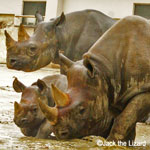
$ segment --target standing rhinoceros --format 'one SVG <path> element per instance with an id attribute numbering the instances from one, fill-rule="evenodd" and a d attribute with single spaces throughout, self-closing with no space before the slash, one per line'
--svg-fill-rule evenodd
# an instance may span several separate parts
<path id="1" fill-rule="evenodd" d="M 120 140 L 125 141 L 134 140 L 135 136 L 135 128 L 136 122 L 142 121 L 144 122 L 147 118 L 150 111 L 150 22 L 142 17 L 130 16 L 122 19 L 117 23 L 94 44 L 87 53 L 83 55 L 83 60 L 73 63 L 70 61 L 66 62 L 65 66 L 68 66 L 67 76 L 68 82 L 68 89 L 65 93 L 61 91 L 52 84 L 52 94 L 58 96 L 53 99 L 56 101 L 63 101 L 63 105 L 58 105 L 55 107 L 48 107 L 39 100 L 41 109 L 49 119 L 49 120 L 53 126 L 53 131 L 58 139 L 67 139 L 81 137 L 89 135 L 99 135 L 105 137 L 109 140 L 119 141 Z"/>
<path id="2" fill-rule="evenodd" d="M 111 18 L 98 11 L 94 10 L 86 10 L 82 11 L 78 11 L 64 15 L 64 13 L 59 17 L 52 19 L 48 22 L 42 22 L 38 24 L 33 35 L 25 41 L 19 42 L 14 41 L 6 31 L 5 32 L 6 37 L 7 55 L 7 67 L 11 69 L 22 70 L 27 72 L 36 70 L 49 64 L 50 62 L 59 63 L 59 51 L 63 51 L 64 55 L 73 60 L 80 60 L 85 52 L 95 43 L 98 38 L 116 22 Z"/>
<path id="3" fill-rule="evenodd" d="M 20 103 L 16 102 L 14 104 L 14 121 L 16 125 L 20 128 L 22 133 L 27 136 L 32 136 L 38 138 L 48 138 L 51 132 L 51 127 L 50 123 L 45 117 L 41 111 L 39 106 L 38 103 L 37 99 L 39 99 L 43 100 L 44 103 L 47 104 L 52 107 L 53 105 L 54 107 L 55 103 L 52 97 L 51 88 L 51 84 L 53 84 L 58 88 L 64 91 L 66 90 L 67 86 L 67 81 L 66 76 L 62 75 L 50 75 L 52 76 L 47 76 L 44 78 L 40 80 L 39 78 L 38 81 L 27 87 L 16 78 L 15 79 L 13 83 L 13 88 L 14 88 L 16 92 L 22 92 Z"/>

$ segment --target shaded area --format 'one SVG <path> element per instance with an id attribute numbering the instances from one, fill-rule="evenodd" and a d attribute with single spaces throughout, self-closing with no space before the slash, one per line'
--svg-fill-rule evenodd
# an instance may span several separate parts
<path id="1" fill-rule="evenodd" d="M 14 79 L 13 77 L 15 76 L 27 86 L 38 79 L 38 78 L 42 78 L 47 75 L 59 73 L 59 70 L 57 69 L 44 68 L 34 72 L 28 73 L 27 73 L 20 71 L 11 70 L 7 69 L 5 65 L 0 65 L 0 108 L 1 106 L 0 113 L 0 150 L 11 150 L 13 149 L 18 150 L 22 149 L 29 150 L 49 150 L 47 149 L 54 150 L 112 150 L 124 150 L 130 149 L 149 150 L 150 148 L 150 147 L 128 147 L 114 146 L 108 147 L 110 146 L 104 146 L 102 147 L 97 144 L 98 140 L 105 142 L 104 138 L 94 136 L 86 137 L 82 139 L 77 139 L 65 141 L 50 140 L 31 138 L 33 137 L 26 137 L 21 133 L 19 128 L 14 124 L 13 119 L 14 107 L 13 109 L 14 103 L 13 105 L 14 101 L 15 101 L 19 102 L 20 98 L 20 94 L 19 94 L 15 92 L 14 91 L 12 87 L 12 83 Z M 137 134 L 136 141 L 141 142 L 146 140 L 146 144 L 150 143 L 150 126 L 143 124 L 137 124 Z"/>

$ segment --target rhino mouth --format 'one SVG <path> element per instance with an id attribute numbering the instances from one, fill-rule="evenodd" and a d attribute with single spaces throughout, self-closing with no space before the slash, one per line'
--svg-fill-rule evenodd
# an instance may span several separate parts
<path id="1" fill-rule="evenodd" d="M 14 122 L 18 127 L 23 128 L 31 127 L 35 122 L 35 120 L 33 121 L 34 120 L 30 121 L 29 120 L 28 118 L 22 118 L 18 120 L 19 119 L 14 118 L 14 120 L 13 118 Z"/>
<path id="2" fill-rule="evenodd" d="M 22 66 L 18 64 L 14 64 L 16 65 L 9 65 L 8 68 L 11 69 L 21 70 Z"/>
<path id="3" fill-rule="evenodd" d="M 22 60 L 14 59 L 10 59 L 8 63 L 7 62 L 7 67 L 10 69 L 22 70 L 26 72 L 28 72 L 36 70 L 36 69 L 33 68 L 32 62 L 27 62 Z"/>
<path id="4" fill-rule="evenodd" d="M 70 133 L 68 129 L 63 129 L 58 131 L 56 132 L 58 133 L 55 133 L 56 138 L 59 139 L 70 139 Z"/>
<path id="5" fill-rule="evenodd" d="M 23 66 L 23 64 L 19 59 L 15 58 L 9 58 L 9 60 L 7 64 L 7 66 L 9 69 L 13 69 L 14 68 L 18 70 L 20 70 Z"/>
<path id="6" fill-rule="evenodd" d="M 21 128 L 25 128 L 30 127 L 30 124 L 28 123 L 24 124 L 22 124 L 16 125 Z"/>
<path id="7" fill-rule="evenodd" d="M 22 120 L 16 121 L 18 120 L 14 119 L 15 124 L 19 127 L 22 128 L 28 127 L 29 125 L 29 123 L 27 122 L 22 122 Z"/>

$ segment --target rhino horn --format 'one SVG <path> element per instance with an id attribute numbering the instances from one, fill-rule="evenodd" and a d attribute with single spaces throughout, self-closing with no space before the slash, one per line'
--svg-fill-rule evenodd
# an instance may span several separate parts
<path id="1" fill-rule="evenodd" d="M 56 87 L 52 84 L 51 87 L 53 99 L 54 99 L 56 106 L 60 107 L 64 107 L 68 105 L 70 102 L 68 95 L 62 92 Z"/>
<path id="2" fill-rule="evenodd" d="M 61 67 L 67 72 L 68 69 L 72 66 L 74 62 L 65 56 L 61 53 L 59 53 L 59 56 Z"/>
<path id="3" fill-rule="evenodd" d="M 21 109 L 21 105 L 17 102 L 15 100 L 14 105 L 14 110 L 15 114 Z"/>
<path id="4" fill-rule="evenodd" d="M 29 39 L 30 37 L 26 31 L 23 25 L 24 24 L 20 24 L 18 31 L 18 40 L 19 42 L 24 41 Z"/>
<path id="5" fill-rule="evenodd" d="M 16 41 L 10 36 L 6 30 L 5 31 L 6 41 L 6 45 L 7 49 L 8 49 L 13 46 L 15 45 Z"/>
<path id="6" fill-rule="evenodd" d="M 57 122 L 58 113 L 58 109 L 55 107 L 50 107 L 41 101 L 40 97 L 38 100 L 39 105 L 41 110 L 45 116 L 50 122 L 51 125 L 55 125 Z"/>

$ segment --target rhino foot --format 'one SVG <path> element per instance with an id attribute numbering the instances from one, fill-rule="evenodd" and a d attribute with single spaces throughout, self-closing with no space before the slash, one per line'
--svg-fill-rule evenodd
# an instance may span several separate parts
<path id="1" fill-rule="evenodd" d="M 146 119 L 146 123 L 145 121 L 146 125 L 150 125 L 150 117 L 147 121 Z"/>
<path id="2" fill-rule="evenodd" d="M 114 140 L 115 142 L 119 140 L 122 141 L 127 141 L 125 142 L 131 141 L 135 139 L 135 124 L 141 120 L 142 117 L 143 119 L 148 112 L 147 108 L 150 107 L 150 100 L 149 102 L 150 97 L 150 93 L 143 93 L 145 94 L 141 94 L 134 97 L 132 99 L 130 102 L 123 111 L 114 121 L 111 131 L 109 135 L 108 140 Z M 147 123 L 150 123 L 150 116 L 149 119 L 148 118 Z M 141 115 L 141 110 L 143 110 L 143 115 Z M 145 107 L 146 106 L 148 107 Z"/>
<path id="3" fill-rule="evenodd" d="M 108 141 L 112 141 L 117 142 L 122 139 L 124 138 L 124 136 L 120 134 L 116 133 L 112 135 L 109 135 L 107 138 Z"/>
<path id="4" fill-rule="evenodd" d="M 148 115 L 148 118 L 145 123 L 147 124 L 145 125 L 150 125 L 150 112 Z"/>

